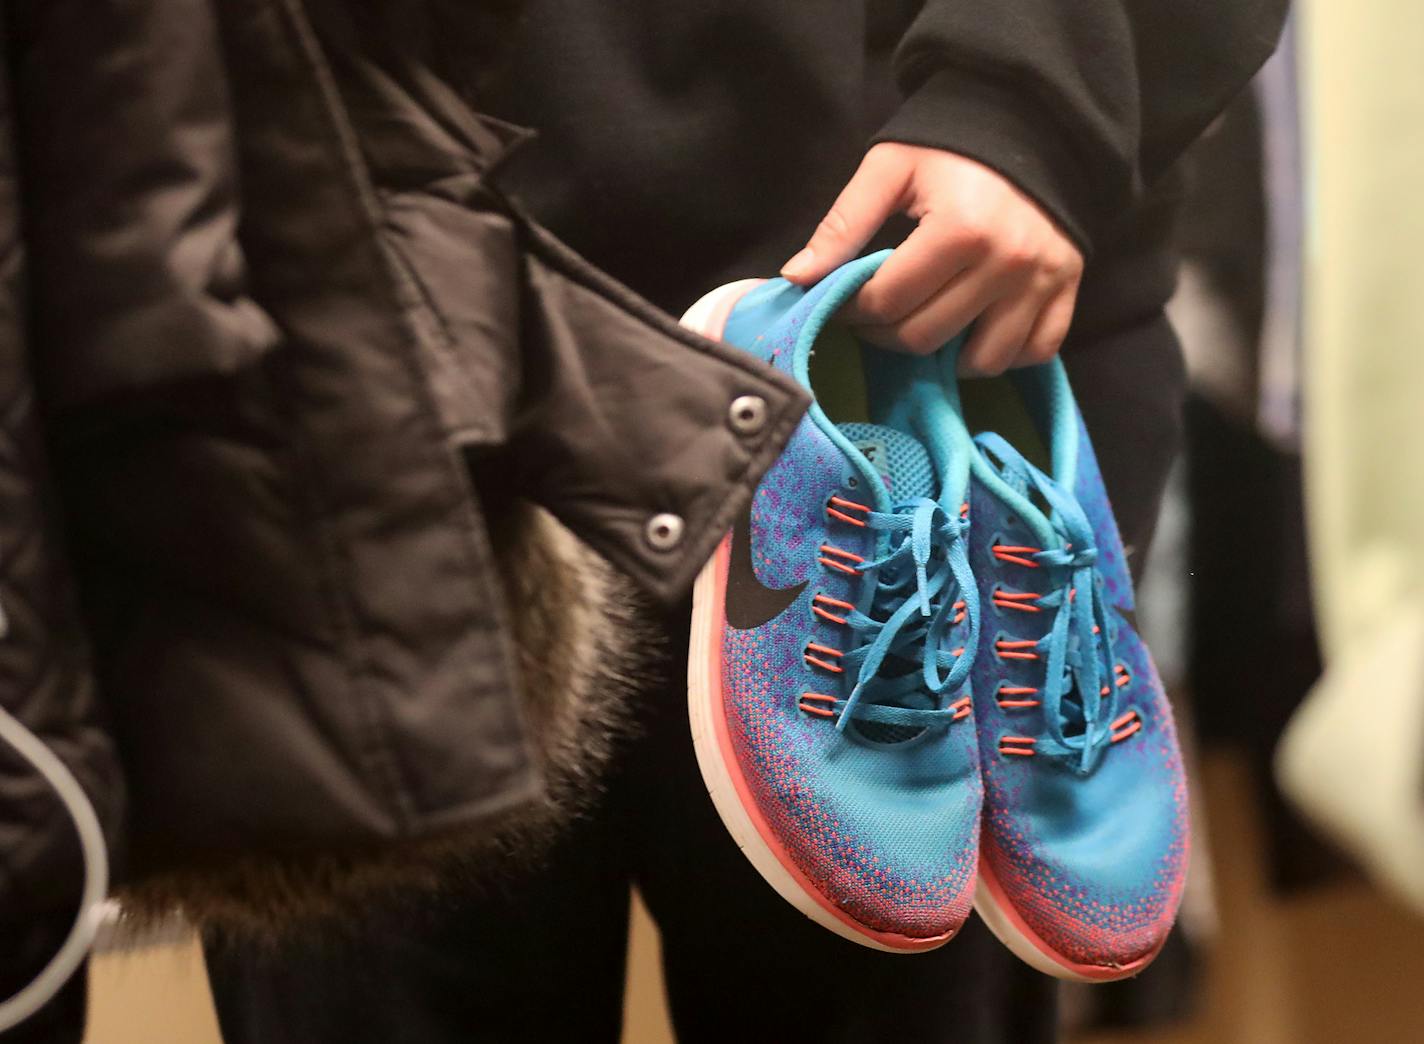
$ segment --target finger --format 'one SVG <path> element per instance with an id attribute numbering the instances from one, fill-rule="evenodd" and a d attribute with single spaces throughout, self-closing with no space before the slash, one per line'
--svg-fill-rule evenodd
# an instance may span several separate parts
<path id="1" fill-rule="evenodd" d="M 925 218 L 883 264 L 841 314 L 852 323 L 881 326 L 899 323 L 927 303 L 961 273 L 986 256 L 990 245 L 988 231 L 955 219 L 930 215 Z"/>
<path id="2" fill-rule="evenodd" d="M 1075 310 L 1079 282 L 1076 278 L 1070 285 L 1057 292 L 1040 314 L 1027 338 L 1022 352 L 1012 365 L 1017 366 L 1039 365 L 1048 362 L 1058 353 L 1070 330 Z"/>
<path id="3" fill-rule="evenodd" d="M 978 318 L 974 330 L 958 359 L 958 371 L 961 376 L 974 377 L 996 376 L 1003 373 L 1020 354 L 1047 302 L 1043 294 L 1030 292 L 1023 292 L 997 301 Z"/>
<path id="4" fill-rule="evenodd" d="M 996 273 L 979 266 L 967 269 L 955 278 L 927 303 L 899 323 L 857 327 L 857 332 L 868 342 L 892 350 L 924 355 L 933 353 L 960 333 L 1003 293 L 1001 281 Z"/>
<path id="5" fill-rule="evenodd" d="M 889 154 L 872 149 L 865 157 L 857 170 L 820 223 L 806 246 L 783 266 L 781 273 L 787 280 L 804 285 L 813 283 L 856 256 L 891 214 L 899 209 L 909 182 L 911 167 Z"/>

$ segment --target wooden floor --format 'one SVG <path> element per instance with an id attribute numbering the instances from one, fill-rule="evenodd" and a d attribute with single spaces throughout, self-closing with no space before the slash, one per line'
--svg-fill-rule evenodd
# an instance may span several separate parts
<path id="1" fill-rule="evenodd" d="M 1072 1044 L 1349 1044 L 1356 1042 L 1424 1042 L 1424 921 L 1357 883 L 1343 886 L 1284 904 L 1266 895 L 1258 830 L 1242 770 L 1231 758 L 1218 756 L 1205 762 L 1204 780 L 1223 929 L 1214 951 L 1201 1013 L 1192 1023 L 1159 1033 L 1077 1038 Z M 218 1044 L 219 1038 L 199 952 L 191 940 L 178 940 L 131 953 L 106 954 L 94 962 L 90 1044 Z M 673 1041 L 663 1000 L 655 930 L 640 906 L 634 912 L 625 1044 L 662 1044 Z"/>

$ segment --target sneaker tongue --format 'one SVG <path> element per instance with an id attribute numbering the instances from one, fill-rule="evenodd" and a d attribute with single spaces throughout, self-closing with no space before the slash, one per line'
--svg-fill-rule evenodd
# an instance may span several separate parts
<path id="1" fill-rule="evenodd" d="M 981 450 L 981 457 L 1017 497 L 1017 502 L 1008 502 L 1009 508 L 1027 523 L 1045 547 L 1056 547 L 1060 541 L 1073 539 L 1060 532 L 1054 520 L 1057 516 L 1042 494 L 1034 488 L 1033 473 L 1043 482 L 1060 488 L 1049 475 L 1038 470 L 999 436 L 982 432 L 974 441 Z"/>
<path id="2" fill-rule="evenodd" d="M 936 498 L 938 481 L 928 452 L 918 440 L 896 428 L 866 423 L 845 423 L 838 425 L 839 430 L 865 457 L 882 478 L 892 501 L 901 502 L 920 497 Z"/>
<path id="3" fill-rule="evenodd" d="M 844 423 L 837 426 L 841 432 L 865 457 L 873 470 L 879 474 L 892 504 L 906 502 L 920 497 L 937 498 L 939 481 L 927 450 L 917 439 L 896 428 L 868 423 Z M 898 743 L 914 738 L 922 731 L 919 727 L 862 721 L 856 721 L 853 727 L 866 739 L 879 743 Z M 879 672 L 882 681 L 906 678 L 919 672 L 919 661 L 893 653 L 886 658 Z M 895 688 L 898 695 L 866 694 L 871 701 L 893 706 L 929 706 L 933 702 L 918 694 L 918 686 L 906 691 L 904 684 Z M 875 585 L 866 585 L 862 593 L 862 611 L 871 611 L 870 599 L 875 596 Z M 881 554 L 886 550 L 882 542 Z"/>

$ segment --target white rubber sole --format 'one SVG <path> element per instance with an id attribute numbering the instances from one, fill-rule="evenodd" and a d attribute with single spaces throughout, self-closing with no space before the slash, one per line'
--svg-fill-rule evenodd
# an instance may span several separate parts
<path id="1" fill-rule="evenodd" d="M 1156 958 L 1157 951 L 1123 968 L 1083 966 L 1058 958 L 1041 942 L 1020 925 L 1018 917 L 1005 908 L 989 883 L 989 874 L 981 864 L 974 902 L 975 911 L 991 931 L 1016 957 L 1042 973 L 1064 980 L 1093 984 L 1122 980 L 1139 974 Z"/>
<path id="2" fill-rule="evenodd" d="M 720 655 L 724 582 L 729 545 L 725 538 L 694 584 L 688 671 L 689 719 L 697 760 L 707 790 L 726 829 L 753 867 L 782 898 L 809 919 L 848 941 L 888 953 L 923 953 L 948 941 L 953 935 L 923 940 L 906 937 L 904 946 L 883 942 L 872 929 L 860 930 L 828 908 L 828 900 L 807 888 L 767 841 L 750 814 L 733 774 L 741 772 L 726 756 L 718 727 L 721 714 Z M 705 295 L 686 312 L 681 323 L 703 335 L 719 340 L 731 307 L 748 291 L 765 281 L 753 279 L 730 283 Z"/>

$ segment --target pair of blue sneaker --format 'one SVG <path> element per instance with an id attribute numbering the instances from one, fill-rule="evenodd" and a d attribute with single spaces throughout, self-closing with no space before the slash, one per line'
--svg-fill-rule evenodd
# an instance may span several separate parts
<path id="1" fill-rule="evenodd" d="M 780 894 L 810 918 L 849 940 L 892 952 L 924 951 L 951 940 L 973 907 L 1014 953 L 1049 974 L 1094 982 L 1139 972 L 1159 951 L 1179 907 L 1188 843 L 1186 788 L 1170 710 L 1148 652 L 1131 622 L 1133 592 L 1124 554 L 1088 437 L 1060 362 L 1017 372 L 993 384 L 1002 399 L 991 423 L 976 423 L 960 401 L 952 345 L 927 358 L 884 352 L 858 344 L 832 318 L 882 263 L 885 253 L 848 264 L 808 291 L 780 280 L 736 282 L 706 295 L 683 319 L 698 332 L 742 347 L 811 388 L 816 402 L 697 582 L 689 663 L 690 717 L 700 768 L 723 822 L 751 862 Z"/>

